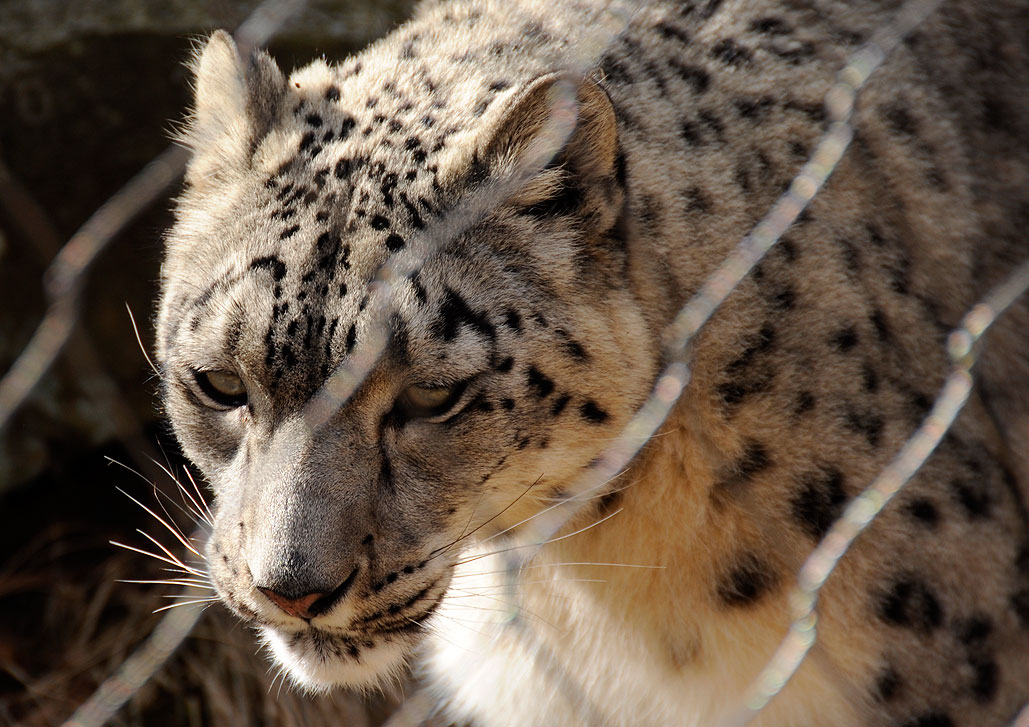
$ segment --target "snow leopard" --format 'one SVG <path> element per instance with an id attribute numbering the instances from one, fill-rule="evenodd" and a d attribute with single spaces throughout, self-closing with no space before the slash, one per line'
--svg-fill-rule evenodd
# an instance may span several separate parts
<path id="1" fill-rule="evenodd" d="M 305 689 L 374 688 L 413 668 L 441 721 L 458 725 L 715 725 L 730 716 L 788 628 L 794 574 L 847 505 L 885 466 L 926 416 L 949 369 L 945 341 L 965 312 L 1029 253 L 1028 13 L 1017 3 L 943 3 L 888 59 L 857 99 L 853 141 L 824 189 L 692 341 L 690 383 L 656 436 L 509 582 L 501 558 L 528 522 L 561 500 L 645 402 L 666 359 L 663 332 L 676 314 L 789 185 L 830 123 L 822 100 L 849 56 L 898 13 L 900 3 L 868 0 L 649 0 L 623 5 L 595 0 L 453 0 L 426 3 L 403 25 L 352 58 L 315 61 L 286 75 L 265 51 L 241 54 L 228 33 L 214 32 L 195 55 L 195 104 L 181 136 L 192 154 L 167 241 L 156 327 L 163 403 L 176 437 L 214 491 L 214 523 L 205 552 L 210 579 L 225 605 L 252 626 L 294 683 Z M 1029 352 L 1029 308 L 1023 299 L 989 333 L 970 401 L 931 458 L 846 555 L 820 596 L 818 641 L 796 675 L 752 725 L 947 727 L 1006 725 L 1029 697 Z M 551 157 L 520 179 L 516 172 L 561 111 L 570 120 Z M 331 393 L 365 350 L 380 352 L 346 398 Z M 387 280 L 381 271 L 419 254 L 418 264 Z M 479 205 L 464 225 L 450 224 L 475 199 Z M 375 295 L 388 282 L 386 314 Z M 590 39 L 620 21 L 602 44 Z M 333 404 L 315 423 L 311 407 Z"/>

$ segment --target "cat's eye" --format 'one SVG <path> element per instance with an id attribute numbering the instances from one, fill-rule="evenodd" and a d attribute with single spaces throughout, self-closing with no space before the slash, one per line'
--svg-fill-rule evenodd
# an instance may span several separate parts
<path id="1" fill-rule="evenodd" d="M 466 386 L 466 381 L 448 386 L 416 385 L 408 386 L 401 394 L 397 401 L 397 409 L 408 419 L 436 417 L 445 413 L 457 403 Z"/>
<path id="2" fill-rule="evenodd" d="M 215 370 L 195 371 L 194 376 L 199 387 L 207 397 L 220 406 L 231 408 L 244 406 L 248 400 L 246 388 L 241 378 L 232 372 Z"/>

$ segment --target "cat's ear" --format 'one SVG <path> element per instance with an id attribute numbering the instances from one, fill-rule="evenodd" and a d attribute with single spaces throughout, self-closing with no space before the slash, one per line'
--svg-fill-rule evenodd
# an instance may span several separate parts
<path id="1" fill-rule="evenodd" d="M 215 32 L 198 51 L 191 65 L 195 75 L 195 96 L 193 113 L 179 139 L 194 152 L 187 173 L 187 183 L 200 185 L 227 172 L 245 170 L 254 151 L 279 116 L 287 94 L 286 80 L 274 60 L 262 50 L 253 51 L 244 62 L 230 34 L 220 30 Z"/>
<path id="2" fill-rule="evenodd" d="M 575 85 L 565 76 L 550 74 L 532 81 L 505 113 L 481 153 L 481 158 L 488 164 L 504 168 L 522 155 L 549 149 L 554 153 L 548 166 L 563 166 L 576 175 L 587 178 L 601 178 L 613 174 L 617 150 L 617 129 L 614 111 L 609 97 L 596 81 L 587 78 Z"/>
<path id="3" fill-rule="evenodd" d="M 461 185 L 472 185 L 526 168 L 538 170 L 507 200 L 511 205 L 537 215 L 561 214 L 598 208 L 611 202 L 618 165 L 618 134 L 615 113 L 610 99 L 602 87 L 592 78 L 571 80 L 566 75 L 548 74 L 534 80 L 493 111 L 494 119 L 486 120 L 487 130 L 466 146 L 474 150 L 470 156 L 466 152 L 446 165 L 445 180 Z"/>

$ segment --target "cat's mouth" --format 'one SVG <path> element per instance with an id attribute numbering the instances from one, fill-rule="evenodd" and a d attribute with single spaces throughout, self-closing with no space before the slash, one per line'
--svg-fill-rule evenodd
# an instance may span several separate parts
<path id="1" fill-rule="evenodd" d="M 408 658 L 425 633 L 428 621 L 442 603 L 448 579 L 444 574 L 438 579 L 405 600 L 354 619 L 345 627 L 333 625 L 330 619 L 313 619 L 299 628 L 261 624 L 259 628 L 263 641 L 296 685 L 311 691 L 327 691 L 336 687 L 374 687 L 399 677 L 406 667 Z"/>

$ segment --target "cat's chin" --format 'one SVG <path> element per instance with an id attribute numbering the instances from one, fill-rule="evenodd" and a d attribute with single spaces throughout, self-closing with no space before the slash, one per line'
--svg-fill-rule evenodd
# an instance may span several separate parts
<path id="1" fill-rule="evenodd" d="M 307 692 L 322 693 L 338 688 L 365 690 L 379 689 L 403 676 L 415 641 L 392 635 L 356 641 L 346 636 L 338 635 L 312 628 L 299 632 L 278 631 L 269 627 L 261 627 L 260 631 L 262 640 L 295 686 Z"/>

